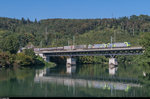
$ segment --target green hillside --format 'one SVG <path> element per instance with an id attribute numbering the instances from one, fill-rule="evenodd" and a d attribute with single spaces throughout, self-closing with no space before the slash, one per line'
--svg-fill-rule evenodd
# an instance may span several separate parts
<path id="1" fill-rule="evenodd" d="M 36 46 L 46 47 L 53 46 L 61 46 L 68 45 L 68 40 L 72 45 L 73 37 L 74 35 L 75 37 L 75 44 L 87 44 L 102 43 L 106 43 L 110 42 L 110 37 L 115 35 L 115 39 L 112 41 L 119 42 L 125 42 L 123 41 L 132 42 L 130 43 L 134 46 L 138 46 L 139 45 L 138 41 L 141 34 L 141 33 L 150 31 L 150 16 L 145 15 L 135 16 L 137 15 L 133 15 L 129 17 L 122 17 L 117 19 L 113 18 L 107 19 L 46 19 L 38 21 L 36 20 L 33 22 L 28 19 L 21 18 L 23 19 L 20 20 L 16 19 L 4 18 L 0 18 L 0 40 L 4 40 L 5 39 L 9 36 L 15 35 L 19 40 L 20 46 L 24 46 L 30 42 L 31 42 Z M 3 49 L 2 45 L 0 49 Z"/>

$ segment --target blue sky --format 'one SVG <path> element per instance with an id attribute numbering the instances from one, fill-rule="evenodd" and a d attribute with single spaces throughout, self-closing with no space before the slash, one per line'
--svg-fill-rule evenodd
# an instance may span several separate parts
<path id="1" fill-rule="evenodd" d="M 109 18 L 116 17 L 116 18 L 124 16 L 137 15 L 143 14 L 150 15 L 150 0 L 0 0 L 0 17 L 5 17 L 21 19 L 23 16 L 26 20 L 28 18 L 32 20 L 33 20 L 36 18 L 38 20 L 42 19 L 55 18 L 65 18 L 78 19 L 104 18 Z"/>

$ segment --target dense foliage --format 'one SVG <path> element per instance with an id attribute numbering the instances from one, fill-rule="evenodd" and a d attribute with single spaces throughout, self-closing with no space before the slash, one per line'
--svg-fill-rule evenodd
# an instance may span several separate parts
<path id="1" fill-rule="evenodd" d="M 17 66 L 32 67 L 39 66 L 52 65 L 51 63 L 48 63 L 44 61 L 45 60 L 40 57 L 41 56 L 36 56 L 33 50 L 31 49 L 25 49 L 27 50 L 23 50 L 23 52 L 15 54 L 11 54 L 8 52 L 0 52 L 0 67 L 17 67 L 15 66 L 19 67 Z M 52 64 L 54 65 L 56 64 Z"/>
<path id="2" fill-rule="evenodd" d="M 144 53 L 143 55 L 139 57 L 138 62 L 139 60 L 138 64 L 139 62 L 139 65 L 143 71 L 143 75 L 145 76 L 140 77 L 143 84 L 144 83 L 145 83 L 149 85 L 150 83 L 150 32 L 145 32 L 147 33 L 142 33 L 141 37 L 140 44 L 145 48 Z"/>
<path id="3" fill-rule="evenodd" d="M 100 63 L 98 64 L 108 63 L 108 58 L 107 58 L 104 56 L 81 56 L 83 57 L 79 57 L 77 61 L 77 62 L 85 64 L 85 63 L 89 64 L 94 63 Z"/>
<path id="4" fill-rule="evenodd" d="M 141 65 L 143 66 L 144 70 L 145 71 L 149 73 L 150 73 L 149 69 L 150 71 L 150 33 L 144 33 L 142 36 L 140 44 L 141 42 L 141 44 L 145 49 L 144 53 L 141 57 Z"/>
<path id="5" fill-rule="evenodd" d="M 110 42 L 110 35 L 116 38 L 112 41 L 118 42 L 122 42 L 126 41 L 131 42 L 132 45 L 139 45 L 137 41 L 141 32 L 150 32 L 150 16 L 146 15 L 141 15 L 139 16 L 133 15 L 129 17 L 122 17 L 117 19 L 115 18 L 105 19 L 107 18 L 101 19 L 49 19 L 41 20 L 37 22 L 36 20 L 33 22 L 28 19 L 27 20 L 23 18 L 21 20 L 6 18 L 0 18 L 0 38 L 1 43 L 4 47 L 5 48 L 1 47 L 2 49 L 6 50 L 5 45 L 7 46 L 7 42 L 9 42 L 12 40 L 8 41 L 4 39 L 10 39 L 13 35 L 15 41 L 16 37 L 19 41 L 19 45 L 17 45 L 16 49 L 20 47 L 20 46 L 24 46 L 28 43 L 31 42 L 36 46 L 46 47 L 51 46 L 61 46 L 68 45 L 68 40 L 70 45 L 71 44 L 73 43 L 73 36 L 75 36 L 75 44 L 87 44 L 102 43 L 106 43 Z M 11 53 L 15 53 L 13 47 L 12 49 Z M 16 40 L 17 41 L 13 43 L 17 43 L 18 41 Z M 11 45 L 13 46 L 13 44 L 9 44 Z"/>
<path id="6" fill-rule="evenodd" d="M 1 51 L 0 56 L 0 67 L 11 67 L 14 62 L 14 56 L 9 53 L 4 52 L 2 53 Z"/>

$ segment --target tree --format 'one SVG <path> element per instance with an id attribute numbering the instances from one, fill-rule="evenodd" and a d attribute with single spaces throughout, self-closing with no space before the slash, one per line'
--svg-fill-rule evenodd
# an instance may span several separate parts
<path id="1" fill-rule="evenodd" d="M 34 22 L 36 25 L 37 21 L 37 20 L 36 17 Z"/>
<path id="2" fill-rule="evenodd" d="M 0 46 L 3 51 L 9 51 L 11 53 L 17 53 L 18 50 L 20 45 L 19 42 L 18 38 L 14 35 L 15 36 L 9 35 L 11 36 L 8 36 L 2 40 L 0 45 L 2 46 Z"/>
<path id="3" fill-rule="evenodd" d="M 30 19 L 28 17 L 27 21 L 27 24 L 31 23 Z"/>
<path id="4" fill-rule="evenodd" d="M 142 34 L 140 43 L 145 49 L 144 53 L 141 57 L 139 63 L 142 67 L 144 71 L 149 78 L 150 80 L 150 32 L 146 32 L 148 33 L 144 33 Z"/>
<path id="5" fill-rule="evenodd" d="M 34 59 L 33 61 L 32 57 L 29 56 L 24 54 L 25 53 L 18 53 L 16 57 L 16 63 L 21 66 L 30 66 L 34 64 Z"/>
<path id="6" fill-rule="evenodd" d="M 24 24 L 28 23 L 26 21 L 22 16 L 21 22 Z"/>
<path id="7" fill-rule="evenodd" d="M 11 54 L 5 52 L 1 52 L 0 55 L 0 66 L 6 67 L 11 66 L 12 66 L 12 65 L 14 62 L 14 60 Z"/>
<path id="8" fill-rule="evenodd" d="M 35 54 L 33 50 L 34 49 L 25 49 L 24 52 L 24 54 L 29 56 L 33 58 L 31 59 L 34 59 L 35 60 L 37 56 Z"/>

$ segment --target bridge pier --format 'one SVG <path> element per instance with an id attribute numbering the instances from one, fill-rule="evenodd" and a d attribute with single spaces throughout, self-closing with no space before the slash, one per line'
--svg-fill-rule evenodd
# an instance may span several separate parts
<path id="1" fill-rule="evenodd" d="M 71 74 L 72 74 L 76 72 L 76 65 L 72 66 L 70 65 L 66 65 L 66 73 Z"/>
<path id="2" fill-rule="evenodd" d="M 68 57 L 66 63 L 66 72 L 70 74 L 74 73 L 76 69 L 76 59 L 71 57 Z"/>
<path id="3" fill-rule="evenodd" d="M 43 56 L 44 60 L 44 61 L 49 62 L 50 62 L 50 57 L 48 56 Z"/>
<path id="4" fill-rule="evenodd" d="M 109 58 L 109 74 L 111 75 L 115 75 L 117 71 L 118 67 L 118 65 L 117 67 L 118 63 L 116 59 L 117 58 Z"/>
<path id="5" fill-rule="evenodd" d="M 67 60 L 66 64 L 67 66 L 72 65 L 76 65 L 76 59 L 71 57 L 68 57 Z"/>

